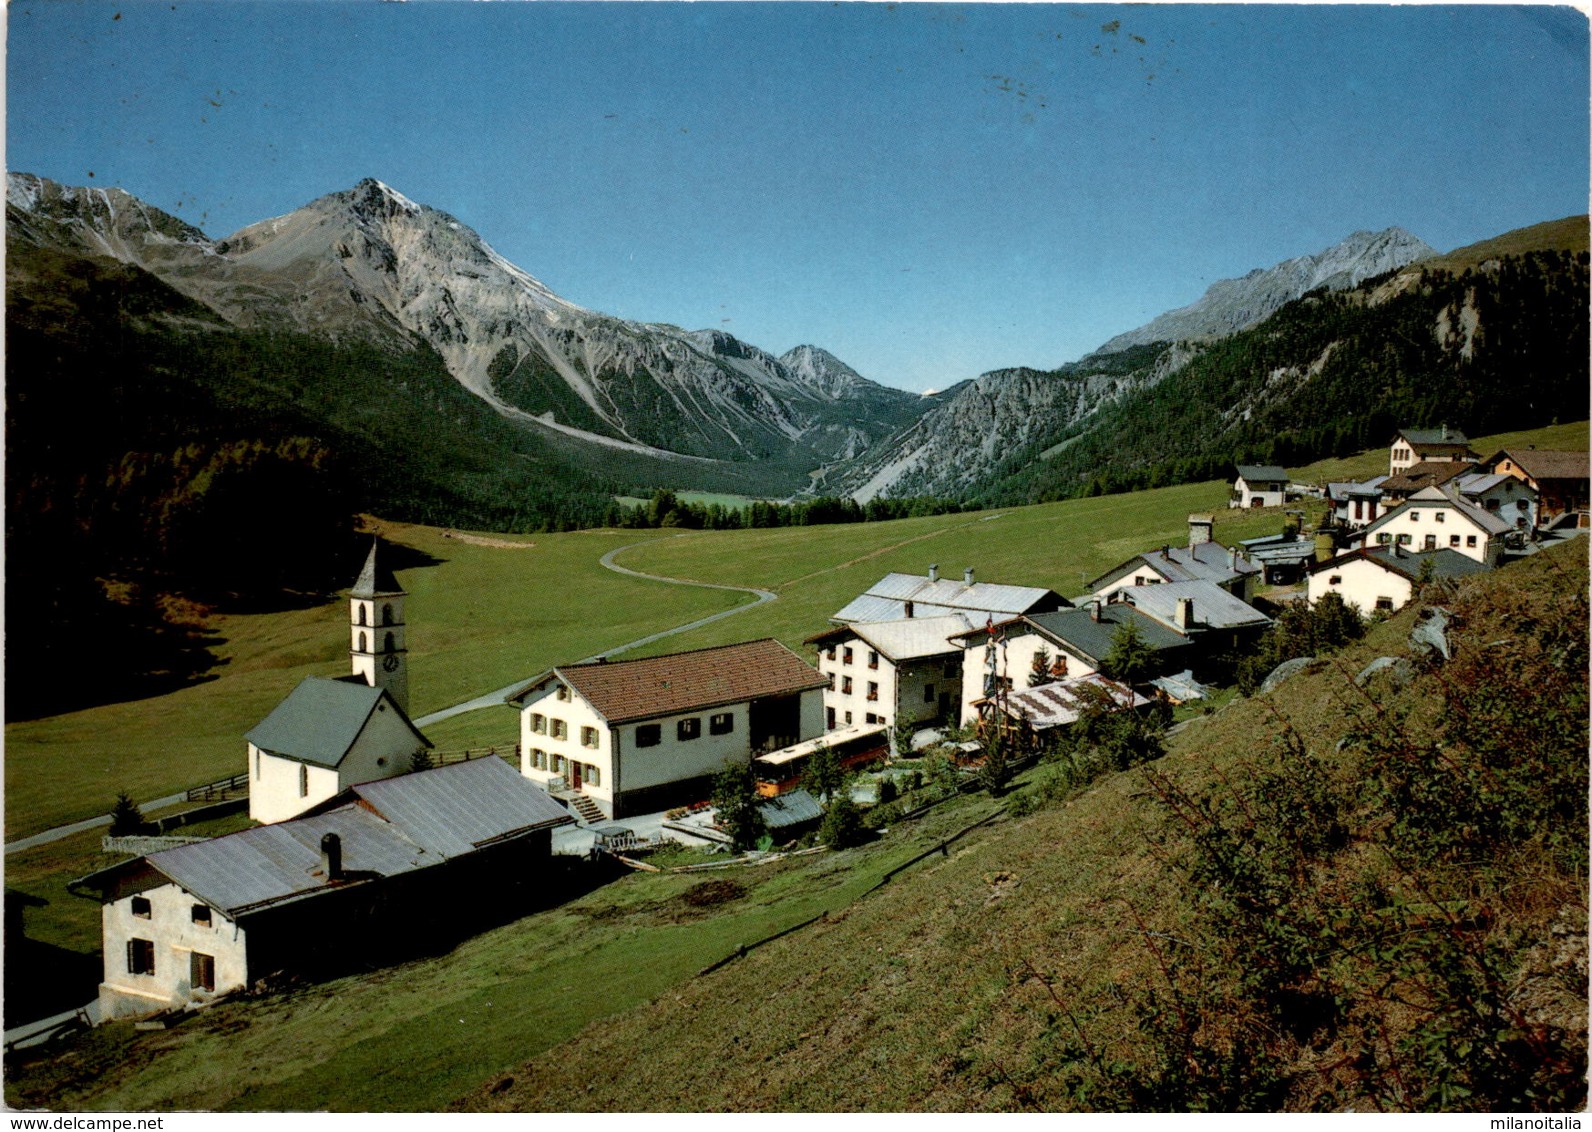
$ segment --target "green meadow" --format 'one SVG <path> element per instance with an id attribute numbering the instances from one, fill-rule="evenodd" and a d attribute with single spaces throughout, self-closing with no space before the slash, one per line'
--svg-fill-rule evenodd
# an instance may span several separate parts
<path id="1" fill-rule="evenodd" d="M 1087 581 L 1139 551 L 1186 541 L 1189 512 L 1214 513 L 1216 539 L 1224 543 L 1279 531 L 1286 516 L 1277 510 L 1228 511 L 1226 482 L 1205 482 L 1136 493 L 981 512 L 862 524 L 723 532 L 605 531 L 480 538 L 409 525 L 383 524 L 383 534 L 434 561 L 397 572 L 408 592 L 411 710 L 416 717 L 674 626 L 752 602 L 750 596 L 628 577 L 602 568 L 598 559 L 619 547 L 618 564 L 655 575 L 774 590 L 779 600 L 623 655 L 642 656 L 772 635 L 797 650 L 840 607 L 889 571 L 923 573 L 932 562 L 950 579 L 972 566 L 981 580 L 1050 588 L 1074 597 Z M 216 678 L 166 695 L 6 726 L 6 837 L 12 839 L 107 811 L 119 789 L 143 801 L 236 773 L 243 769 L 243 735 L 305 676 L 347 672 L 346 604 L 339 596 L 312 608 L 265 614 L 217 614 L 208 620 L 221 664 Z M 471 712 L 425 728 L 439 750 L 514 742 L 515 714 L 502 707 Z M 1587 422 L 1477 439 L 1473 447 L 1487 455 L 1504 446 L 1586 447 Z M 1293 470 L 1304 480 L 1372 475 L 1385 466 L 1385 450 Z M 1305 504 L 1313 518 L 1322 504 Z"/>

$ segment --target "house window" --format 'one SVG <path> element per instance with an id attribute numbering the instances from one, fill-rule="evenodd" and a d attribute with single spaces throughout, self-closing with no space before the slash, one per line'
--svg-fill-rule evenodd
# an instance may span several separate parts
<path id="1" fill-rule="evenodd" d="M 1420 518 L 1420 513 L 1417 511 L 1410 511 L 1408 517 L 1411 522 L 1418 522 Z"/>
<path id="2" fill-rule="evenodd" d="M 1407 545 L 1411 543 L 1411 534 L 1407 533 L 1400 533 L 1396 535 L 1396 545 Z"/>
<path id="3" fill-rule="evenodd" d="M 568 688 L 563 685 L 557 685 L 555 689 L 555 696 L 557 700 L 564 702 L 568 702 L 570 698 L 570 693 Z"/>
<path id="4" fill-rule="evenodd" d="M 879 687 L 877 682 L 870 682 L 867 685 L 866 699 L 869 701 L 877 701 L 879 697 Z"/>
<path id="5" fill-rule="evenodd" d="M 844 721 L 847 726 L 852 725 L 853 721 L 852 712 L 847 710 L 844 714 Z"/>
<path id="6" fill-rule="evenodd" d="M 152 907 L 149 899 L 142 896 L 134 896 L 131 901 L 131 913 L 134 917 L 148 920 L 152 918 Z"/>
<path id="7" fill-rule="evenodd" d="M 853 649 L 850 647 L 844 647 L 842 655 L 842 662 L 847 665 L 853 664 Z"/>
<path id="8" fill-rule="evenodd" d="M 691 717 L 677 721 L 677 740 L 682 741 L 689 741 L 697 739 L 701 733 L 701 719 L 697 717 Z"/>
<path id="9" fill-rule="evenodd" d="M 881 720 L 875 713 L 865 713 L 865 724 L 876 724 Z"/>
<path id="10" fill-rule="evenodd" d="M 1136 575 L 1134 579 L 1134 584 L 1137 586 L 1141 586 L 1145 585 L 1145 576 L 1141 575 Z"/>
<path id="11" fill-rule="evenodd" d="M 546 734 L 547 729 L 545 715 L 538 713 L 531 714 L 531 731 L 536 734 Z"/>
<path id="12" fill-rule="evenodd" d="M 1436 549 L 1436 536 L 1433 534 L 1427 534 L 1424 539 L 1423 549 L 1428 550 L 1432 550 Z"/>
<path id="13" fill-rule="evenodd" d="M 254 755 L 254 768 L 256 782 L 262 779 L 262 754 L 257 748 Z"/>
<path id="14" fill-rule="evenodd" d="M 826 674 L 828 683 L 828 690 L 834 691 L 836 687 L 836 675 L 833 671 Z"/>
<path id="15" fill-rule="evenodd" d="M 1393 602 L 1390 597 L 1380 596 L 1375 599 L 1375 609 L 1379 611 L 1391 611 L 1393 608 Z"/>
<path id="16" fill-rule="evenodd" d="M 192 989 L 213 992 L 215 988 L 214 956 L 196 952 L 191 952 L 190 977 L 190 984 Z"/>
<path id="17" fill-rule="evenodd" d="M 726 712 L 712 715 L 709 722 L 710 733 L 714 735 L 722 735 L 731 733 L 734 728 L 734 713 Z"/>
<path id="18" fill-rule="evenodd" d="M 826 709 L 826 730 L 833 730 L 837 727 L 836 710 L 832 706 Z"/>
<path id="19" fill-rule="evenodd" d="M 933 703 L 935 700 L 935 686 L 927 683 L 924 687 L 923 698 L 923 703 Z"/>
<path id="20" fill-rule="evenodd" d="M 1466 537 L 1466 546 L 1474 549 L 1477 545 L 1477 536 L 1471 535 Z"/>
<path id="21" fill-rule="evenodd" d="M 1457 547 L 1460 543 L 1460 536 L 1456 534 L 1450 536 L 1449 543 L 1450 547 Z"/>
<path id="22" fill-rule="evenodd" d="M 1328 584 L 1334 586 L 1340 585 L 1342 581 L 1341 575 L 1335 575 L 1329 575 Z"/>
<path id="23" fill-rule="evenodd" d="M 134 938 L 127 941 L 127 957 L 128 973 L 138 975 L 155 975 L 154 945 L 152 941 Z"/>
<path id="24" fill-rule="evenodd" d="M 1388 545 L 1391 540 L 1390 534 L 1384 532 L 1377 534 L 1377 543 L 1380 545 Z"/>
<path id="25" fill-rule="evenodd" d="M 568 735 L 568 727 L 566 721 L 554 718 L 550 720 L 551 728 L 551 734 L 554 739 L 567 739 Z"/>
<path id="26" fill-rule="evenodd" d="M 191 911 L 191 917 L 194 924 L 208 927 L 212 925 L 212 917 L 211 908 L 205 904 L 193 904 Z"/>
<path id="27" fill-rule="evenodd" d="M 849 675 L 842 678 L 841 687 L 842 694 L 848 695 L 852 694 L 852 679 Z"/>
<path id="28" fill-rule="evenodd" d="M 554 774 L 563 774 L 566 769 L 566 761 L 563 755 L 554 754 L 552 770 Z"/>
<path id="29" fill-rule="evenodd" d="M 877 669 L 879 666 L 879 655 L 877 651 L 869 650 L 867 664 L 870 669 Z"/>
<path id="30" fill-rule="evenodd" d="M 306 797 L 308 793 L 308 776 L 307 765 L 299 764 L 299 797 Z"/>
<path id="31" fill-rule="evenodd" d="M 1440 510 L 1434 513 L 1435 522 L 1442 523 L 1446 521 L 1446 512 Z"/>
<path id="32" fill-rule="evenodd" d="M 831 646 L 827 649 L 826 658 L 832 661 L 836 659 L 836 646 Z"/>
<path id="33" fill-rule="evenodd" d="M 600 773 L 598 767 L 591 764 L 587 764 L 583 774 L 583 778 L 588 785 L 595 786 L 601 785 Z"/>
<path id="34" fill-rule="evenodd" d="M 547 770 L 547 754 L 544 750 L 537 748 L 532 748 L 530 752 L 531 762 L 532 769 L 543 770 Z"/>
<path id="35" fill-rule="evenodd" d="M 590 749 L 597 749 L 599 745 L 598 729 L 588 726 L 581 727 L 581 742 L 582 746 Z"/>
<path id="36" fill-rule="evenodd" d="M 656 746 L 661 743 L 661 724 L 644 724 L 638 726 L 636 730 L 636 747 L 641 748 Z"/>

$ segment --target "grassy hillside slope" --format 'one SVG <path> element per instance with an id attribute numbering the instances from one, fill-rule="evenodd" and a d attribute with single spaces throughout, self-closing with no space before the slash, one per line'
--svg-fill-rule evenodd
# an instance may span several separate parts
<path id="1" fill-rule="evenodd" d="M 1358 690 L 1351 677 L 1376 654 L 1406 655 L 1413 607 L 1330 665 L 1188 726 L 1158 763 L 1122 773 L 1033 816 L 997 825 L 835 919 L 770 945 L 625 1017 L 591 1027 L 556 1057 L 520 1066 L 511 1085 L 480 1088 L 463 1106 L 496 1110 L 1018 1110 L 1086 1108 L 1574 1108 L 1584 1101 L 1586 1060 L 1586 546 L 1581 543 L 1471 582 L 1447 599 L 1458 619 L 1456 659 L 1396 690 L 1383 680 Z M 1519 684 L 1536 684 L 1544 699 L 1522 703 Z"/>

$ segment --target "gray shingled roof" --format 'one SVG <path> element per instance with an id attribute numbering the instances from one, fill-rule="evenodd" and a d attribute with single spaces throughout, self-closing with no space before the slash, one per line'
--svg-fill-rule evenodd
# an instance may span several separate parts
<path id="1" fill-rule="evenodd" d="M 1355 549 L 1314 567 L 1308 572 L 1313 575 L 1339 568 L 1344 564 L 1355 559 L 1366 559 L 1412 581 L 1417 580 L 1426 561 L 1431 560 L 1434 578 L 1438 580 L 1465 577 L 1491 570 L 1486 564 L 1449 548 L 1442 548 L 1430 551 L 1410 551 L 1390 545 L 1379 545 L 1372 547 Z"/>
<path id="2" fill-rule="evenodd" d="M 349 876 L 338 887 L 408 873 L 466 855 L 479 846 L 520 833 L 574 822 L 565 809 L 495 756 L 350 788 L 306 816 L 148 855 L 148 865 L 231 918 L 256 908 L 333 891 L 322 869 L 320 846 L 322 835 L 335 832 L 341 842 L 343 869 Z"/>
<path id="3" fill-rule="evenodd" d="M 384 562 L 379 561 L 379 538 L 373 538 L 372 545 L 363 568 L 351 591 L 351 596 L 366 598 L 401 595 L 405 593 L 397 581 L 394 575 Z"/>
<path id="4" fill-rule="evenodd" d="M 1267 465 L 1236 465 L 1237 472 L 1240 477 L 1250 484 L 1256 481 L 1282 481 L 1286 483 L 1290 478 L 1289 474 L 1283 467 Z"/>
<path id="5" fill-rule="evenodd" d="M 1397 434 L 1414 446 L 1424 447 L 1447 446 L 1463 448 L 1468 445 L 1468 439 L 1460 429 L 1444 426 L 1431 429 L 1403 429 Z"/>
<path id="6" fill-rule="evenodd" d="M 1216 542 L 1211 541 L 1196 544 L 1192 547 L 1172 546 L 1138 555 L 1087 584 L 1089 591 L 1097 590 L 1128 575 L 1141 563 L 1149 565 L 1172 582 L 1204 580 L 1223 586 L 1237 578 L 1258 573 L 1261 568 L 1239 556 L 1234 566 L 1231 549 Z"/>
<path id="7" fill-rule="evenodd" d="M 1194 627 L 1225 629 L 1265 626 L 1271 619 L 1253 607 L 1214 584 L 1203 579 L 1175 583 L 1131 587 L 1117 592 L 1119 596 L 1130 600 L 1139 611 L 1164 623 L 1174 623 L 1178 599 L 1191 599 Z"/>
<path id="8" fill-rule="evenodd" d="M 245 739 L 266 752 L 333 769 L 340 764 L 381 702 L 412 730 L 419 744 L 430 748 L 431 742 L 416 728 L 398 704 L 380 688 L 372 687 L 355 678 L 331 679 L 313 676 L 305 678 L 269 715 L 246 734 Z"/>
<path id="9" fill-rule="evenodd" d="M 869 645 L 890 661 L 899 662 L 960 652 L 960 646 L 953 644 L 950 637 L 964 633 L 975 626 L 965 614 L 953 614 L 948 616 L 924 617 L 878 622 L 859 622 L 832 629 L 808 639 L 808 643 L 819 643 L 826 648 L 829 643 L 853 636 Z"/>
<path id="10" fill-rule="evenodd" d="M 1099 622 L 1092 620 L 1090 609 L 1080 608 L 1026 616 L 1026 620 L 1057 642 L 1063 642 L 1091 661 L 1098 662 L 1109 652 L 1119 626 L 1130 622 L 1136 624 L 1143 638 L 1155 650 L 1175 649 L 1189 643 L 1187 638 L 1125 603 L 1115 602 L 1101 606 Z"/>

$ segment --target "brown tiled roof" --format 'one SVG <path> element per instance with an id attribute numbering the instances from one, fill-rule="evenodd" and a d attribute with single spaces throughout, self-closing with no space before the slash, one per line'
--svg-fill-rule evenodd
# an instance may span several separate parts
<path id="1" fill-rule="evenodd" d="M 1498 454 L 1488 463 L 1493 464 L 1506 455 L 1535 480 L 1554 479 L 1588 479 L 1592 472 L 1589 468 L 1592 463 L 1587 452 L 1529 449 L 1524 451 L 1506 450 Z"/>
<path id="2" fill-rule="evenodd" d="M 631 661 L 581 664 L 557 667 L 554 671 L 611 724 L 707 709 L 764 697 L 791 694 L 827 686 L 827 678 L 778 641 L 766 638 L 747 642 Z"/>
<path id="3" fill-rule="evenodd" d="M 1464 461 L 1423 461 L 1413 465 L 1400 474 L 1384 480 L 1380 486 L 1385 494 L 1406 494 L 1433 486 L 1440 486 L 1457 477 L 1475 471 L 1474 465 Z"/>

